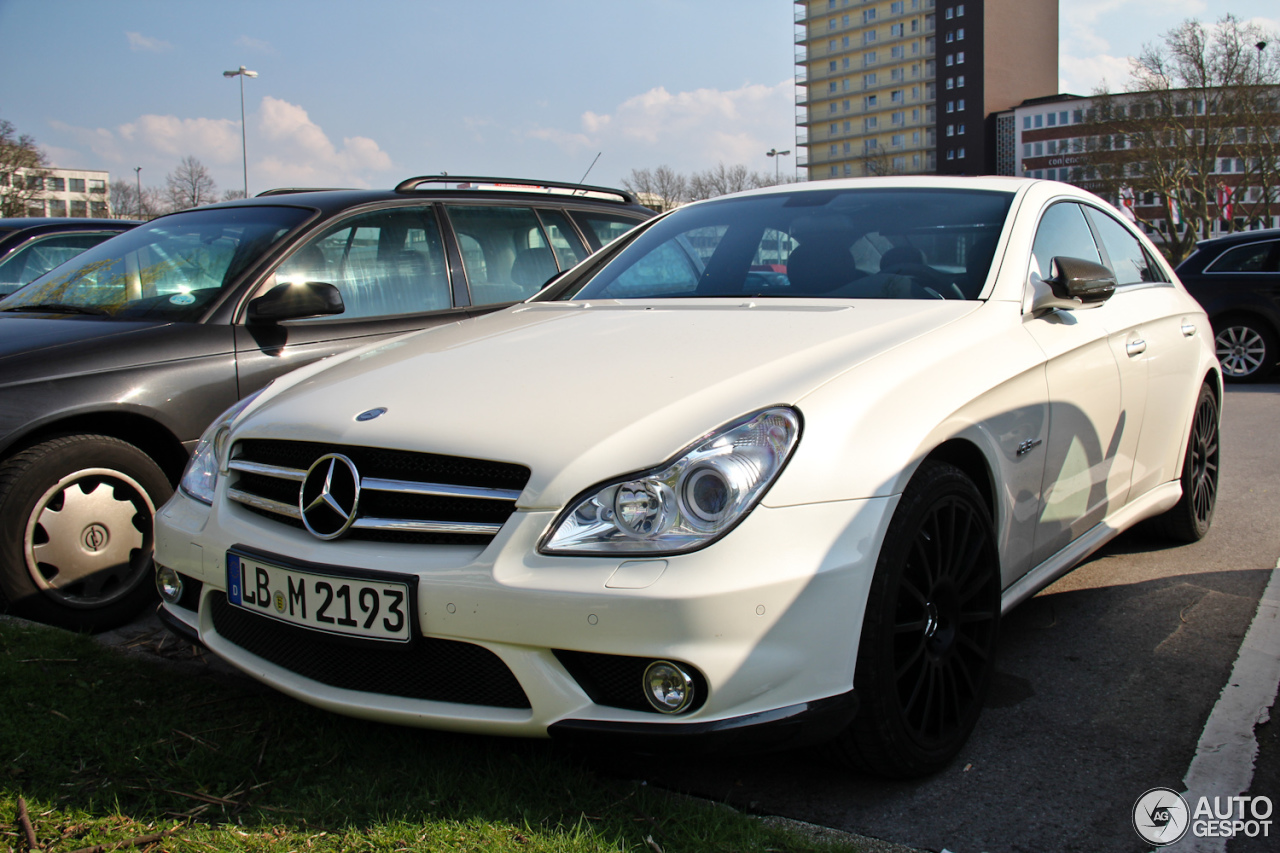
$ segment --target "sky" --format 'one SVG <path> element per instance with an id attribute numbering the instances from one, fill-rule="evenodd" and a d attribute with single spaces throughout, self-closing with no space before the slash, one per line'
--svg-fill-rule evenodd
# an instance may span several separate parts
<path id="1" fill-rule="evenodd" d="M 766 150 L 795 150 L 794 5 L 784 0 L 150 0 L 0 0 L 0 117 L 36 139 L 54 167 L 109 170 L 112 177 L 158 186 L 186 155 L 203 162 L 221 190 L 243 189 L 239 78 L 226 79 L 222 72 L 244 66 L 260 75 L 243 81 L 249 193 L 282 186 L 392 186 L 407 177 L 426 174 L 513 176 L 617 185 L 633 170 L 665 165 L 687 174 L 725 163 L 761 172 L 794 171 L 794 155 L 769 159 Z M 1128 58 L 1189 17 L 1208 23 L 1229 12 L 1280 34 L 1277 0 L 1060 0 L 1059 91 L 1086 95 L 1102 84 L 1121 90 L 1128 77 Z"/>

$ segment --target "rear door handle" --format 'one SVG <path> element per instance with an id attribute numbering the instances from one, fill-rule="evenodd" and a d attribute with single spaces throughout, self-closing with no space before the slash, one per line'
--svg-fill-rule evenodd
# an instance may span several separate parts
<path id="1" fill-rule="evenodd" d="M 1126 344 L 1126 351 L 1129 356 L 1135 356 L 1144 353 L 1146 349 L 1146 342 L 1142 339 L 1137 339 Z"/>
<path id="2" fill-rule="evenodd" d="M 1193 324 L 1189 323 L 1184 323 L 1181 327 L 1181 331 L 1185 337 L 1191 337 L 1195 335 L 1197 331 L 1197 327 Z"/>

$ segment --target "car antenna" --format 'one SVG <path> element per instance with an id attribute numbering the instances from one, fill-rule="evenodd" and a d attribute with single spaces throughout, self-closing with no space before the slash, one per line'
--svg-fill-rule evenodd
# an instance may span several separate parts
<path id="1" fill-rule="evenodd" d="M 578 183 L 584 183 L 589 173 L 592 169 L 600 157 L 603 152 L 598 152 L 596 156 Z"/>

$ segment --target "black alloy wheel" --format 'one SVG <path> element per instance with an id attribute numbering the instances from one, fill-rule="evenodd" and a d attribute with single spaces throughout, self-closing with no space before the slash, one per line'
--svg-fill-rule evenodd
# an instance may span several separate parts
<path id="1" fill-rule="evenodd" d="M 926 460 L 914 476 L 895 510 L 872 582 L 858 652 L 855 686 L 861 704 L 857 718 L 838 740 L 845 758 L 854 766 L 884 776 L 906 778 L 938 771 L 956 756 L 976 725 L 991 676 L 1000 614 L 1000 570 L 991 517 L 982 497 L 966 474 L 948 464 Z"/>
<path id="2" fill-rule="evenodd" d="M 1217 499 L 1220 462 L 1220 422 L 1218 401 L 1211 386 L 1207 383 L 1201 387 L 1193 417 L 1181 476 L 1182 496 L 1175 506 L 1154 520 L 1160 531 L 1171 539 L 1187 543 L 1199 541 L 1209 532 Z"/>

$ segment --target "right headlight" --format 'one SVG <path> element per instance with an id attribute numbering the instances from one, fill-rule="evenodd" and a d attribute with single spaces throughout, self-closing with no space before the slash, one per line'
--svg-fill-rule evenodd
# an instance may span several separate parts
<path id="1" fill-rule="evenodd" d="M 538 550 L 550 554 L 681 553 L 703 547 L 728 532 L 756 503 L 781 471 L 799 439 L 800 415 L 789 407 L 776 407 L 762 410 L 717 429 L 666 464 L 594 487 L 574 500 L 549 531 Z"/>
<path id="2" fill-rule="evenodd" d="M 228 446 L 231 426 L 237 417 L 264 391 L 265 387 L 242 399 L 227 410 L 206 429 L 197 446 L 180 482 L 180 488 L 187 495 L 206 504 L 212 504 L 219 475 L 226 470 Z"/>

